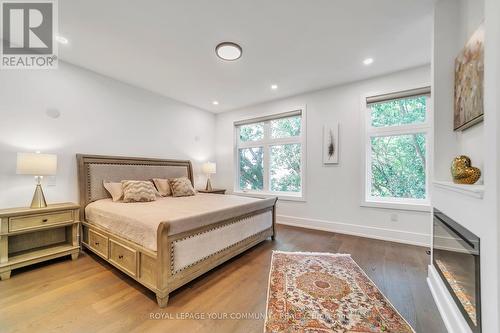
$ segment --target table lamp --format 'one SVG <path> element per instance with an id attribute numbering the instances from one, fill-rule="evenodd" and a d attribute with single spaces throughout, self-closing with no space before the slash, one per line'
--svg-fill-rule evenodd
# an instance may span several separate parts
<path id="1" fill-rule="evenodd" d="M 207 180 L 206 189 L 207 191 L 211 191 L 212 189 L 210 178 L 210 175 L 216 173 L 216 163 L 210 162 L 208 162 L 203 164 L 202 168 L 203 174 L 204 172 L 207 176 Z"/>
<path id="2" fill-rule="evenodd" d="M 55 175 L 57 170 L 57 155 L 53 154 L 25 153 L 17 153 L 17 168 L 16 173 L 22 175 L 32 175 L 36 177 L 37 181 L 36 189 L 33 198 L 30 208 L 40 208 L 47 207 L 41 184 L 43 176 Z"/>

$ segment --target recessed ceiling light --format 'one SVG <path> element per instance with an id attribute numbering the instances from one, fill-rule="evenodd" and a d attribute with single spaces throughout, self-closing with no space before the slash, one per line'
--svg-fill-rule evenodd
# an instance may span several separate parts
<path id="1" fill-rule="evenodd" d="M 60 43 L 60 44 L 64 44 L 65 45 L 69 43 L 68 39 L 62 36 L 58 35 L 55 36 L 56 41 Z"/>
<path id="2" fill-rule="evenodd" d="M 363 60 L 363 64 L 365 65 L 369 65 L 373 63 L 374 61 L 374 59 L 372 58 L 365 58 L 367 59 Z"/>
<path id="3" fill-rule="evenodd" d="M 272 84 L 271 87 L 272 90 L 274 90 L 278 89 L 278 85 L 274 84 Z"/>
<path id="4" fill-rule="evenodd" d="M 215 100 L 211 103 L 214 105 L 219 105 L 219 102 Z"/>
<path id="5" fill-rule="evenodd" d="M 242 49 L 238 44 L 231 42 L 224 42 L 217 45 L 215 50 L 218 57 L 224 60 L 231 61 L 232 61 L 236 60 L 240 58 L 242 54 Z"/>

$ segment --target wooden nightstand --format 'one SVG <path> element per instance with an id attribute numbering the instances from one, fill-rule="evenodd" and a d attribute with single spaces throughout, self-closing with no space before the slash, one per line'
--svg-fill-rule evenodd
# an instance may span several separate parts
<path id="1" fill-rule="evenodd" d="M 10 278 L 11 270 L 69 254 L 73 260 L 77 259 L 80 250 L 79 241 L 79 205 L 72 203 L 49 205 L 45 208 L 16 208 L 0 210 L 0 277 L 2 281 Z"/>
<path id="2" fill-rule="evenodd" d="M 220 194 L 225 194 L 226 190 L 224 189 L 218 189 L 206 190 L 202 189 L 204 190 L 196 190 L 201 193 Z"/>

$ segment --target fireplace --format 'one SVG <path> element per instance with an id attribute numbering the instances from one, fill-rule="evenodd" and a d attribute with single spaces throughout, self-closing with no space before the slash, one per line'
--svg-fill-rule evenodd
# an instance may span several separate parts
<path id="1" fill-rule="evenodd" d="M 433 229 L 433 264 L 454 300 L 473 332 L 481 332 L 481 314 L 480 291 L 480 239 L 471 232 L 438 210 L 434 208 Z"/>

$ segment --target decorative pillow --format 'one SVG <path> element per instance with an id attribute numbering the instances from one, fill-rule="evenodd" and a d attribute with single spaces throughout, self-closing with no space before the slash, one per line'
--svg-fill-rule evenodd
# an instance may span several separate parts
<path id="1" fill-rule="evenodd" d="M 172 193 L 168 179 L 161 179 L 155 178 L 154 177 L 153 182 L 160 195 L 164 197 L 173 195 L 172 194 Z"/>
<path id="2" fill-rule="evenodd" d="M 103 185 L 108 192 L 111 196 L 113 202 L 116 202 L 122 199 L 123 195 L 123 187 L 121 182 L 119 183 L 115 182 L 103 181 Z"/>
<path id="3" fill-rule="evenodd" d="M 194 189 L 190 180 L 186 177 L 180 177 L 182 178 L 178 178 L 170 179 L 169 181 L 171 190 L 174 197 L 191 196 L 195 195 L 196 193 Z"/>
<path id="4" fill-rule="evenodd" d="M 157 192 L 152 182 L 150 181 L 123 180 L 122 182 L 124 197 L 124 202 L 144 202 L 155 201 Z"/>

